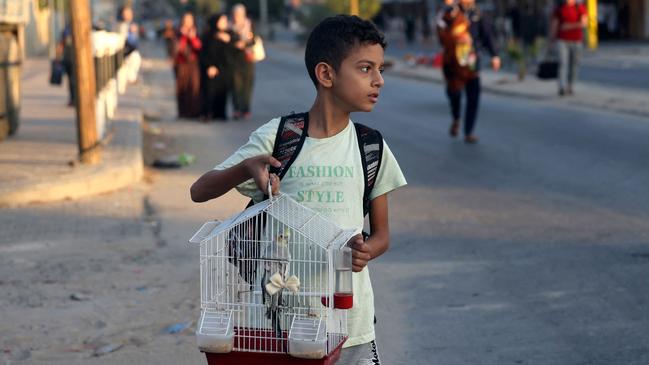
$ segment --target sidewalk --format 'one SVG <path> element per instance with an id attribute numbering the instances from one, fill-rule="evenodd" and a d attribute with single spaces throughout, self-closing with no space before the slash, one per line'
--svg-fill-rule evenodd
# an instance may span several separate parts
<path id="1" fill-rule="evenodd" d="M 644 116 L 649 116 L 649 106 L 646 102 L 649 98 L 649 89 L 639 89 L 637 79 L 644 76 L 648 66 L 649 44 L 638 42 L 603 42 L 596 51 L 584 50 L 581 73 L 592 78 L 596 69 L 602 73 L 602 77 L 595 77 L 601 82 L 588 81 L 583 78 L 577 83 L 574 96 L 560 98 L 557 93 L 558 89 L 556 80 L 542 81 L 534 77 L 535 67 L 529 70 L 532 74 L 526 75 L 525 80 L 521 82 L 514 73 L 503 70 L 496 73 L 489 69 L 487 62 L 483 62 L 481 73 L 483 89 L 490 93 L 540 100 L 548 100 L 567 105 L 576 105 Z M 426 66 L 409 64 L 403 61 L 403 56 L 409 54 L 414 56 L 435 54 L 439 48 L 433 44 L 419 44 L 408 45 L 394 41 L 386 53 L 386 59 L 394 62 L 395 67 L 388 72 L 401 76 L 442 83 L 444 82 L 441 70 Z M 618 79 L 614 86 L 600 80 L 615 80 L 617 75 Z M 395 34 L 385 35 L 395 40 Z"/>
<path id="2" fill-rule="evenodd" d="M 556 80 L 542 81 L 538 79 L 533 75 L 527 75 L 524 81 L 518 81 L 516 74 L 503 71 L 494 72 L 489 69 L 485 61 L 481 73 L 483 91 L 502 95 L 555 102 L 560 105 L 573 105 L 643 116 L 649 116 L 649 90 L 604 85 L 600 83 L 580 81 L 575 88 L 575 95 L 563 97 L 559 97 L 557 92 L 558 88 Z M 619 64 L 621 68 L 626 64 L 643 65 L 648 64 L 649 44 L 628 44 L 610 45 L 602 45 L 599 50 L 584 57 L 584 62 L 590 64 L 606 62 L 610 63 L 620 58 L 625 61 Z M 440 69 L 429 66 L 408 64 L 400 55 L 410 53 L 396 45 L 392 45 L 393 49 L 388 48 L 385 61 L 394 64 L 385 74 L 444 84 L 444 80 Z M 271 47 L 304 55 L 303 46 L 298 45 L 290 33 L 280 28 L 275 41 L 266 43 Z M 431 44 L 426 50 L 431 50 L 435 48 Z"/>
<path id="3" fill-rule="evenodd" d="M 576 86 L 574 95 L 570 96 L 559 97 L 557 91 L 558 87 L 556 80 L 542 81 L 538 79 L 533 75 L 527 75 L 523 81 L 519 81 L 514 74 L 483 69 L 481 73 L 482 86 L 484 91 L 502 95 L 539 100 L 548 100 L 565 105 L 576 105 L 643 116 L 649 116 L 649 92 L 635 89 L 629 89 L 617 87 L 605 87 L 595 83 L 579 82 Z M 444 80 L 440 69 L 419 65 L 411 65 L 399 59 L 390 59 L 395 65 L 387 72 L 394 75 L 443 84 Z"/>
<path id="4" fill-rule="evenodd" d="M 78 157 L 77 134 L 74 108 L 67 107 L 67 86 L 57 87 L 48 84 L 49 72 L 49 61 L 45 59 L 30 59 L 24 64 L 21 118 L 21 123 L 17 134 L 0 143 L 0 207 L 77 198 L 119 189 L 140 180 L 143 172 L 141 146 L 142 142 L 140 105 L 137 87 L 130 86 L 125 94 L 120 96 L 115 118 L 110 125 L 114 132 L 109 144 L 103 148 L 102 162 L 94 167 L 70 163 Z"/>

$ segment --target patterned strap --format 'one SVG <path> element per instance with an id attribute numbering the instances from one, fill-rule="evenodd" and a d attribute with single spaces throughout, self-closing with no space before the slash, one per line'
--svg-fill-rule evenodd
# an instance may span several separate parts
<path id="1" fill-rule="evenodd" d="M 281 180 L 297 157 L 302 147 L 307 136 L 308 126 L 308 113 L 299 113 L 282 117 L 278 128 L 273 151 L 273 156 L 280 161 L 281 165 L 279 168 L 271 167 L 270 172 L 277 174 Z M 363 211 L 365 217 L 370 211 L 370 195 L 375 184 L 381 163 L 383 147 L 383 139 L 381 135 L 378 131 L 358 123 L 354 123 L 356 131 L 363 169 L 364 180 Z"/>
<path id="2" fill-rule="evenodd" d="M 383 139 L 379 131 L 373 129 L 358 123 L 354 123 L 356 130 L 362 163 L 365 183 L 363 199 L 363 211 L 365 217 L 369 213 L 371 207 L 370 196 L 376 181 L 381 163 L 383 147 Z"/>
<path id="3" fill-rule="evenodd" d="M 301 113 L 299 114 L 293 114 L 282 117 L 278 128 L 272 155 L 281 162 L 280 168 L 271 167 L 270 172 L 277 174 L 281 180 L 290 166 L 294 162 L 298 155 L 306 138 L 308 129 L 308 113 Z"/>

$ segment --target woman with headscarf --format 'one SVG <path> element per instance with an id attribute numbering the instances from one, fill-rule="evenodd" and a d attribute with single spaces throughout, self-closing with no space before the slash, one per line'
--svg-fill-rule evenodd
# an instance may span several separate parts
<path id="1" fill-rule="evenodd" d="M 248 55 L 254 44 L 254 35 L 251 20 L 247 17 L 245 6 L 241 4 L 236 4 L 232 9 L 232 24 L 233 42 L 235 49 L 233 56 L 233 89 L 234 119 L 250 117 L 250 106 L 253 88 L 255 66 L 253 60 L 249 59 Z"/>
<path id="2" fill-rule="evenodd" d="M 176 31 L 174 27 L 173 20 L 169 19 L 164 21 L 164 25 L 160 33 L 161 38 L 164 40 L 166 51 L 167 49 L 167 56 L 173 60 L 175 53 L 175 45 Z"/>
<path id="3" fill-rule="evenodd" d="M 124 46 L 124 54 L 125 58 L 124 62 L 127 70 L 127 78 L 128 82 L 133 83 L 137 81 L 142 58 L 138 50 L 139 38 L 139 26 L 134 21 L 133 9 L 129 6 L 123 6 L 119 8 L 118 17 L 119 22 L 118 27 L 118 31 L 125 41 Z"/>
<path id="4" fill-rule="evenodd" d="M 176 94 L 178 113 L 178 118 L 196 118 L 200 116 L 201 110 L 200 77 L 199 56 L 199 52 L 202 47 L 202 43 L 197 34 L 193 16 L 190 12 L 183 14 L 176 43 L 174 61 L 174 69 L 176 77 Z"/>
<path id="5" fill-rule="evenodd" d="M 218 14 L 211 17 L 208 21 L 208 29 L 202 40 L 202 48 L 200 53 L 201 69 L 201 86 L 203 98 L 202 109 L 202 116 L 206 121 L 212 119 L 227 120 L 226 107 L 227 98 L 231 83 L 231 65 L 230 67 L 232 52 L 230 43 L 232 37 L 228 29 L 228 19 L 226 14 Z"/>

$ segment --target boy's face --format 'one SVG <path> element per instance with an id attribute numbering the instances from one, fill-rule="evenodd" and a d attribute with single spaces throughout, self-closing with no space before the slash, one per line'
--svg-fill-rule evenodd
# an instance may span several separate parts
<path id="1" fill-rule="evenodd" d="M 384 80 L 382 76 L 382 72 L 384 68 L 384 49 L 378 44 L 356 46 L 343 61 L 338 70 L 333 72 L 333 76 L 332 91 L 338 103 L 345 111 L 350 112 L 360 111 L 371 112 L 378 100 L 380 90 L 384 84 Z"/>

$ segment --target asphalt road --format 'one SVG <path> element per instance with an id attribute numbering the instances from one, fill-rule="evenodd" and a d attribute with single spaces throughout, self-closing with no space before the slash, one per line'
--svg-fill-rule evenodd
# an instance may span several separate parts
<path id="1" fill-rule="evenodd" d="M 649 238 L 646 158 L 649 146 L 644 140 L 649 134 L 649 122 L 645 119 L 506 97 L 483 95 L 477 134 L 482 138 L 478 146 L 468 146 L 446 135 L 450 118 L 441 85 L 390 77 L 388 72 L 384 91 L 375 112 L 353 117 L 380 129 L 395 154 L 409 182 L 409 186 L 391 195 L 392 249 L 372 266 L 378 312 L 378 338 L 386 363 L 431 364 L 643 364 L 649 362 L 647 299 Z M 267 75 L 280 80 L 291 77 L 302 64 L 271 53 Z M 308 81 L 301 82 L 293 97 L 308 94 Z"/>
<path id="2" fill-rule="evenodd" d="M 633 65 L 631 64 L 619 66 L 602 66 L 594 63 L 584 65 L 580 71 L 580 79 L 586 81 L 597 83 L 602 85 L 636 89 L 645 91 L 649 89 L 649 67 L 641 65 Z"/>
<path id="3" fill-rule="evenodd" d="M 481 142 L 473 147 L 448 137 L 449 114 L 441 85 L 391 77 L 389 71 L 376 111 L 352 117 L 380 129 L 399 162 L 410 185 L 390 195 L 392 247 L 370 267 L 376 295 L 378 344 L 384 364 L 543 364 L 649 364 L 649 236 L 646 156 L 649 152 L 649 122 L 645 119 L 528 100 L 484 94 L 477 130 Z M 274 116 L 308 109 L 315 93 L 303 68 L 301 55 L 267 49 L 269 59 L 258 66 L 252 120 L 208 124 L 174 119 L 172 74 L 161 60 L 145 66 L 146 108 L 161 119 L 150 124 L 162 129 L 165 143 L 175 152 L 184 151 L 197 155 L 197 163 L 184 169 L 149 171 L 147 182 L 131 189 L 90 199 L 2 211 L 0 249 L 2 333 L 5 363 L 162 364 L 202 364 L 190 329 L 174 335 L 164 332 L 168 325 L 196 320 L 198 313 L 198 250 L 185 242 L 204 220 L 224 217 L 241 209 L 247 202 L 235 193 L 207 204 L 191 204 L 186 190 L 198 175 L 222 160 L 247 138 L 250 131 Z M 102 344 L 122 344 L 118 350 L 96 357 L 92 356 Z M 89 296 L 81 301 L 69 299 L 71 292 Z"/>
<path id="4" fill-rule="evenodd" d="M 583 52 L 580 64 L 578 81 L 612 87 L 634 89 L 645 91 L 649 89 L 649 64 L 647 60 L 648 49 L 646 45 L 620 42 L 601 43 L 599 49 L 592 51 L 585 48 Z M 388 46 L 388 53 L 391 57 L 402 58 L 407 55 L 432 55 L 438 52 L 440 48 L 432 44 L 415 44 L 409 45 L 397 40 L 392 39 Z M 504 63 L 504 72 L 516 73 L 516 67 L 510 64 L 505 51 L 501 48 L 499 53 Z M 535 66 L 530 66 L 527 72 L 533 75 L 536 71 Z M 483 61 L 485 67 L 489 62 Z M 487 60 L 488 54 L 483 58 Z"/>

